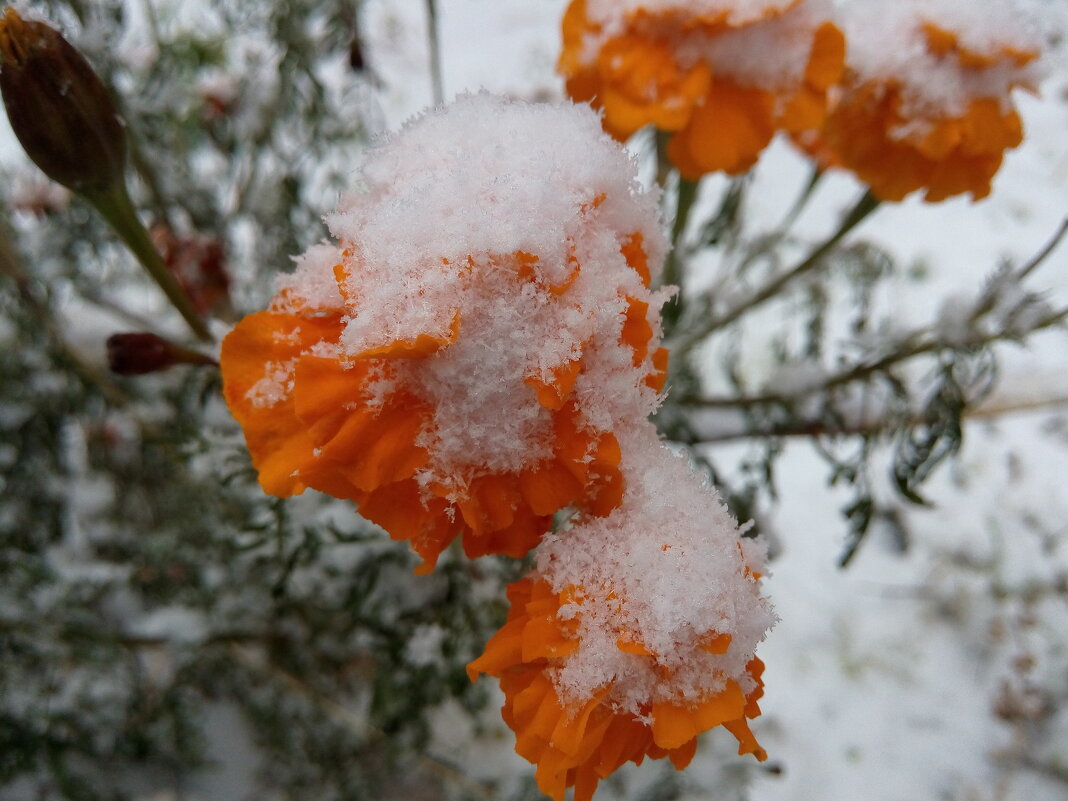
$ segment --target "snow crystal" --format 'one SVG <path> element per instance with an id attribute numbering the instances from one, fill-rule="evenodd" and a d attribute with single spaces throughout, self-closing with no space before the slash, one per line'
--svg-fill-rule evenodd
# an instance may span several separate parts
<path id="1" fill-rule="evenodd" d="M 338 263 L 337 247 L 324 243 L 312 246 L 300 256 L 294 258 L 297 267 L 294 272 L 280 276 L 275 284 L 279 299 L 275 304 L 275 311 L 293 312 L 298 308 L 317 310 L 338 309 L 342 304 L 342 298 L 333 274 L 334 265 Z"/>
<path id="2" fill-rule="evenodd" d="M 726 22 L 733 26 L 745 25 L 770 16 L 780 15 L 798 4 L 800 0 L 587 0 L 587 16 L 592 21 L 602 25 L 611 26 L 617 24 L 619 20 L 631 18 L 640 12 L 645 12 L 651 15 L 668 15 L 676 13 L 689 17 L 704 16 L 715 18 L 725 15 Z"/>
<path id="3" fill-rule="evenodd" d="M 561 698 L 579 703 L 612 681 L 609 702 L 619 709 L 639 716 L 647 704 L 663 701 L 695 701 L 709 697 L 733 678 L 747 693 L 755 686 L 744 670 L 775 618 L 752 573 L 764 573 L 764 547 L 759 541 L 740 538 L 742 531 L 708 482 L 694 474 L 686 460 L 660 444 L 653 425 L 643 423 L 620 435 L 627 492 L 621 505 L 607 517 L 584 519 L 572 528 L 547 536 L 536 551 L 536 573 L 559 593 L 570 587 L 582 587 L 576 602 L 561 609 L 561 619 L 578 618 L 580 647 L 550 672 Z M 716 635 L 731 635 L 730 645 L 724 654 L 708 653 L 699 646 Z M 622 651 L 617 645 L 621 637 L 639 643 L 655 655 L 655 661 Z"/>
<path id="4" fill-rule="evenodd" d="M 265 369 L 265 375 L 248 390 L 247 397 L 257 408 L 268 408 L 276 405 L 288 397 L 293 386 L 293 378 L 297 363 L 297 359 L 292 359 L 285 362 L 267 362 Z"/>

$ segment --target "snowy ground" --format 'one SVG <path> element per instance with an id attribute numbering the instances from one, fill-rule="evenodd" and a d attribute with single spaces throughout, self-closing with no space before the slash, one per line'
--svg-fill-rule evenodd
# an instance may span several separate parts
<path id="1" fill-rule="evenodd" d="M 755 730 L 780 771 L 759 773 L 752 801 L 830 801 L 932 799 L 952 801 L 1062 800 L 1068 795 L 1068 546 L 1064 544 L 1068 517 L 1068 404 L 1003 414 L 970 424 L 960 461 L 940 474 L 929 490 L 938 508 L 908 513 L 913 545 L 904 556 L 876 533 L 847 571 L 837 569 L 844 527 L 836 512 L 843 499 L 826 488 L 825 471 L 807 445 L 790 445 L 779 467 L 781 503 L 774 518 L 784 546 L 766 586 L 782 619 L 759 653 L 767 664 L 767 694 Z M 1020 98 L 1028 140 L 1007 158 L 990 199 L 976 205 L 960 199 L 932 207 L 913 201 L 881 210 L 862 232 L 908 263 L 923 261 L 932 266 L 925 282 L 901 282 L 893 301 L 903 323 L 929 321 L 946 293 L 975 288 L 1003 255 L 1021 261 L 1040 247 L 1068 212 L 1068 83 L 1062 67 L 1047 82 L 1041 99 Z M 562 88 L 553 72 L 563 0 L 446 0 L 440 4 L 445 96 L 482 87 L 527 98 L 558 97 Z M 368 61 L 384 85 L 379 99 L 384 129 L 394 127 L 432 101 L 425 46 L 424 4 L 413 0 L 365 0 Z M 1068 398 L 1068 348 L 1063 331 L 1037 337 L 1029 349 L 1005 349 L 1002 382 L 991 407 Z M 767 213 L 777 220 L 806 169 L 786 147 L 776 147 L 759 166 L 757 198 L 767 198 Z M 803 230 L 823 233 L 856 187 L 844 176 L 830 179 L 800 223 Z M 1040 281 L 1058 306 L 1068 303 L 1068 244 L 1042 267 Z M 477 772 L 497 775 L 526 764 L 510 753 L 510 737 L 502 737 L 497 754 L 467 754 Z M 461 741 L 450 735 L 438 750 L 463 760 Z M 0 152 L 10 149 L 10 133 L 0 130 Z"/>

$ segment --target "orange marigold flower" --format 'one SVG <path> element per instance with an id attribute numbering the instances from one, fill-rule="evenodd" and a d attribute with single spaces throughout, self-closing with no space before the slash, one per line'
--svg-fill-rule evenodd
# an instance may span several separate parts
<path id="1" fill-rule="evenodd" d="M 853 170 L 879 199 L 897 201 L 921 189 L 927 202 L 936 202 L 967 191 L 975 201 L 989 195 L 992 178 L 1002 163 L 1004 152 L 1022 142 L 1022 124 L 1010 97 L 1015 87 L 1035 88 L 1039 75 L 1036 62 L 1040 52 L 1040 36 L 1029 27 L 1025 3 L 981 4 L 912 1 L 888 6 L 876 21 L 857 4 L 846 6 L 844 22 L 852 44 L 848 75 L 841 95 L 827 119 L 822 137 L 843 167 Z"/>
<path id="2" fill-rule="evenodd" d="M 654 198 L 638 187 L 634 166 L 620 147 L 602 132 L 595 114 L 580 106 L 531 105 L 475 94 L 419 119 L 369 153 L 363 171 L 365 192 L 351 197 L 327 221 L 339 244 L 317 245 L 300 258 L 295 274 L 283 278 L 268 310 L 246 317 L 223 342 L 221 362 L 228 405 L 242 426 L 264 491 L 283 496 L 312 488 L 357 502 L 361 514 L 412 545 L 430 571 L 441 551 L 459 535 L 469 557 L 493 552 L 521 557 L 549 530 L 555 512 L 570 505 L 603 516 L 617 506 L 624 492 L 616 430 L 622 421 L 643 418 L 656 409 L 665 374 L 667 353 L 659 348 L 657 310 L 667 295 L 648 288 L 665 249 Z"/>
<path id="3" fill-rule="evenodd" d="M 604 110 L 604 128 L 621 141 L 647 124 L 673 134 L 666 154 L 686 179 L 717 170 L 737 174 L 750 168 L 778 130 L 793 132 L 818 128 L 823 121 L 827 90 L 841 78 L 846 40 L 831 19 L 834 7 L 825 0 L 771 0 L 743 3 L 733 0 L 573 0 L 563 19 L 563 49 L 559 62 L 570 96 Z"/>
<path id="4" fill-rule="evenodd" d="M 473 681 L 481 672 L 499 677 L 505 697 L 503 719 L 516 733 L 518 753 L 537 765 L 536 776 L 540 790 L 559 801 L 573 785 L 576 801 L 589 801 L 599 781 L 627 762 L 667 757 L 681 770 L 694 756 L 698 734 L 721 725 L 739 740 L 739 753 L 767 758 L 747 725 L 759 712 L 763 666 L 753 651 L 775 619 L 757 585 L 764 554 L 753 540 L 745 539 L 712 490 L 693 475 L 684 461 L 661 446 L 651 425 L 620 434 L 626 477 L 635 477 L 622 504 L 607 517 L 580 519 L 571 529 L 547 536 L 538 549 L 535 574 L 509 587 L 510 613 L 505 625 L 489 642 L 482 656 L 467 667 Z"/>

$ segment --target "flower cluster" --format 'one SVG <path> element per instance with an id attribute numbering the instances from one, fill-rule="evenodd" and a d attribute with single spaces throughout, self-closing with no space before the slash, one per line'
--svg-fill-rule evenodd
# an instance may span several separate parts
<path id="1" fill-rule="evenodd" d="M 740 174 L 751 167 L 779 129 L 795 133 L 820 127 L 825 113 L 827 89 L 839 81 L 843 68 L 844 36 L 831 20 L 832 4 L 823 0 L 701 0 L 694 2 L 635 0 L 573 0 L 563 21 L 564 48 L 559 63 L 571 98 L 603 108 L 605 129 L 622 140 L 649 123 L 672 136 L 666 153 L 685 178 L 716 171 Z"/>
<path id="2" fill-rule="evenodd" d="M 665 153 L 685 179 L 716 171 L 738 174 L 750 168 L 777 131 L 786 132 L 823 166 L 851 169 L 881 200 L 899 200 L 920 189 L 931 202 L 969 191 L 974 199 L 985 197 L 1005 151 L 1021 143 L 1022 128 L 1010 98 L 1015 87 L 1035 88 L 1041 41 L 1029 0 L 977 5 L 946 0 L 843 4 L 841 8 L 822 0 L 572 0 L 563 22 L 564 46 L 559 65 L 571 97 L 603 109 L 605 130 L 623 140 L 647 124 L 670 136 Z"/>
<path id="3" fill-rule="evenodd" d="M 517 751 L 538 765 L 538 785 L 557 800 L 573 785 L 579 798 L 590 798 L 597 781 L 628 760 L 668 756 L 680 768 L 693 756 L 698 733 L 721 724 L 739 739 L 742 751 L 764 758 L 745 721 L 758 713 L 761 665 L 753 652 L 774 619 L 756 584 L 763 556 L 718 501 L 715 491 L 661 444 L 648 418 L 660 402 L 668 355 L 659 345 L 659 308 L 671 293 L 650 288 L 666 252 L 654 194 L 640 189 L 634 163 L 583 105 L 530 105 L 481 94 L 429 113 L 370 151 L 363 169 L 364 192 L 347 198 L 327 222 L 338 243 L 315 245 L 284 278 L 268 309 L 244 318 L 224 340 L 221 357 L 225 396 L 244 433 L 264 491 L 285 497 L 310 487 L 357 503 L 360 513 L 411 545 L 431 571 L 442 549 L 459 536 L 469 557 L 492 553 L 521 556 L 537 546 L 535 573 L 510 587 L 511 618 L 468 671 L 499 676 L 506 696 L 504 718 L 517 734 Z"/>

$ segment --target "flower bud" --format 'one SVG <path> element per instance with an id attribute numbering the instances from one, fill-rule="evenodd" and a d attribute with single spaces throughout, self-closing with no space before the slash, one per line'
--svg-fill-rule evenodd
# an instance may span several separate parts
<path id="1" fill-rule="evenodd" d="M 111 371 L 119 375 L 140 375 L 161 371 L 177 364 L 214 365 L 215 361 L 206 355 L 178 346 L 152 333 L 142 332 L 140 333 L 119 333 L 109 337 L 106 344 L 108 365 Z"/>
<path id="2" fill-rule="evenodd" d="M 76 192 L 88 195 L 98 194 L 123 179 L 126 150 L 124 126 L 107 88 L 83 56 L 55 30 L 44 23 L 23 19 L 9 6 L 0 19 L 0 90 L 12 128 L 27 154 L 50 178 Z"/>

